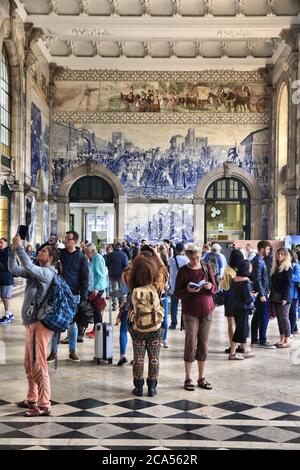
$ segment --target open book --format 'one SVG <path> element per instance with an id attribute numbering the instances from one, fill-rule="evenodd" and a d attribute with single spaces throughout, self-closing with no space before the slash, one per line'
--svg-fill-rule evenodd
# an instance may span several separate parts
<path id="1" fill-rule="evenodd" d="M 190 285 L 188 286 L 194 289 L 199 289 L 203 288 L 203 287 L 206 282 L 205 280 L 202 280 L 198 283 L 191 282 L 187 285 Z"/>

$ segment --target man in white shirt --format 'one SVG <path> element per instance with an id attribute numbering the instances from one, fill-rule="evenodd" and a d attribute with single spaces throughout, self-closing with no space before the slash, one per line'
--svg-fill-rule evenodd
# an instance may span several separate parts
<path id="1" fill-rule="evenodd" d="M 253 250 L 251 244 L 249 243 L 247 243 L 245 249 L 246 253 L 245 254 L 246 259 L 248 259 L 251 263 L 254 258 L 255 258 L 256 254 L 257 254 L 255 250 Z"/>
<path id="2" fill-rule="evenodd" d="M 189 259 L 185 256 L 184 251 L 184 243 L 177 243 L 175 247 L 175 256 L 169 259 L 169 272 L 170 274 L 169 281 L 171 296 L 171 322 L 170 329 L 176 329 L 177 323 L 177 319 L 178 305 L 179 301 L 174 295 L 176 280 L 177 275 L 179 268 L 189 263 Z"/>

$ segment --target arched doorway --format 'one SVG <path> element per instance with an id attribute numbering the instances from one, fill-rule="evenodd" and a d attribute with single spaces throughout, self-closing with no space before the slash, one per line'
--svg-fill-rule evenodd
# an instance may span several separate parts
<path id="1" fill-rule="evenodd" d="M 54 202 L 51 211 L 55 216 L 57 220 L 57 232 L 59 236 L 63 236 L 66 230 L 69 230 L 70 224 L 70 202 L 69 198 L 71 188 L 77 181 L 86 176 L 91 177 L 98 177 L 110 187 L 113 193 L 113 201 L 115 213 L 114 232 L 114 239 L 121 239 L 124 237 L 125 215 L 127 199 L 122 186 L 117 176 L 108 169 L 94 162 L 89 161 L 85 164 L 74 168 L 65 176 L 60 185 L 57 198 Z M 94 204 L 101 205 L 106 203 L 100 203 L 101 199 L 99 198 Z M 78 232 L 81 238 L 82 236 L 82 232 Z M 86 205 L 86 203 L 82 202 L 80 203 Z"/>
<path id="2" fill-rule="evenodd" d="M 105 243 L 113 243 L 115 236 L 114 230 L 115 222 L 114 194 L 110 185 L 102 178 L 98 176 L 83 176 L 72 185 L 69 192 L 70 210 L 69 229 L 77 231 L 81 239 L 96 243 L 97 239 Z"/>
<path id="3" fill-rule="evenodd" d="M 205 241 L 217 240 L 232 241 L 242 239 L 250 239 L 250 195 L 246 186 L 239 180 L 235 178 L 227 178 L 223 177 L 213 182 L 208 188 L 205 197 Z"/>
<path id="4" fill-rule="evenodd" d="M 275 236 L 282 238 L 287 234 L 287 200 L 284 192 L 287 186 L 287 169 L 289 145 L 288 139 L 289 131 L 288 125 L 289 119 L 289 97 L 287 84 L 283 82 L 280 88 L 278 98 L 277 117 L 276 122 L 277 126 L 276 133 L 276 168 L 277 168 L 275 180 L 275 200 L 277 200 L 276 215 L 276 225 Z"/>

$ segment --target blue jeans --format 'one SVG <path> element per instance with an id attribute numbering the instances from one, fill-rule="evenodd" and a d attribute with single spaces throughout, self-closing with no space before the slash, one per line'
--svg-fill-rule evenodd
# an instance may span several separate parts
<path id="1" fill-rule="evenodd" d="M 78 333 L 78 327 L 76 323 L 75 322 L 70 324 L 68 330 L 69 348 L 69 352 L 76 352 L 76 348 Z M 52 337 L 51 344 L 51 352 L 57 353 L 60 334 L 55 332 Z M 79 304 L 80 300 L 80 295 L 74 295 L 74 299 L 77 304 Z"/>
<path id="2" fill-rule="evenodd" d="M 297 324 L 297 305 L 298 299 L 293 299 L 293 301 L 292 301 L 289 313 L 289 317 L 291 328 L 291 334 L 298 331 Z"/>
<path id="3" fill-rule="evenodd" d="M 125 311 L 121 318 L 120 331 L 119 337 L 120 349 L 120 356 L 125 356 L 126 354 L 127 345 L 128 339 L 127 335 L 128 333 L 128 315 Z"/>
<path id="4" fill-rule="evenodd" d="M 173 295 L 175 294 L 171 294 L 171 307 L 170 311 L 171 315 L 171 326 L 172 328 L 176 328 L 177 324 L 177 317 L 179 300 Z"/>
<path id="5" fill-rule="evenodd" d="M 258 331 L 259 333 L 259 340 L 260 344 L 266 343 L 267 339 L 267 329 L 269 321 L 269 301 L 261 302 L 258 297 L 255 302 L 255 312 L 254 312 L 251 324 L 251 342 L 258 342 Z"/>
<path id="6" fill-rule="evenodd" d="M 162 300 L 164 308 L 164 317 L 162 325 L 162 327 L 164 330 L 163 336 L 163 340 L 167 340 L 168 330 L 168 298 L 167 293 L 164 293 L 162 296 Z"/>

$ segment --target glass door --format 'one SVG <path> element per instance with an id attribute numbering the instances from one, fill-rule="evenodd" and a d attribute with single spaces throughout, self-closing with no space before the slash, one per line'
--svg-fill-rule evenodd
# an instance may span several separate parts
<path id="1" fill-rule="evenodd" d="M 250 196 L 247 188 L 243 183 L 233 178 L 223 178 L 214 182 L 208 189 L 206 195 L 205 224 L 205 241 L 220 240 L 228 241 L 235 240 L 250 239 Z"/>
<path id="2" fill-rule="evenodd" d="M 99 240 L 105 243 L 113 243 L 114 239 L 114 215 L 106 212 L 102 214 L 95 212 L 85 213 L 85 239 L 95 243 Z"/>

